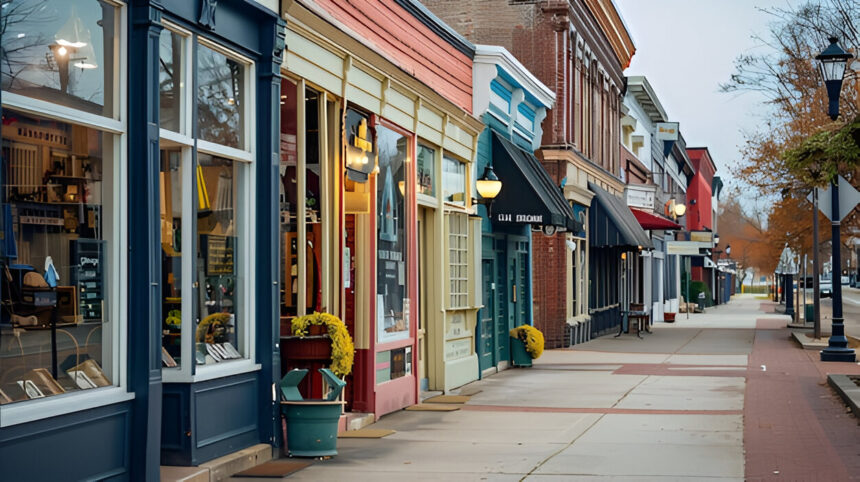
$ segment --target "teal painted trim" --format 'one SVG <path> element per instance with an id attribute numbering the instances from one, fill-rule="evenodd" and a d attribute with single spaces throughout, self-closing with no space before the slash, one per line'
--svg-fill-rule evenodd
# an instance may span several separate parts
<path id="1" fill-rule="evenodd" d="M 523 90 L 525 96 L 525 100 L 532 105 L 549 108 L 552 106 L 543 103 L 528 89 L 527 89 L 516 79 L 499 65 L 496 64 L 498 76 L 513 87 Z"/>

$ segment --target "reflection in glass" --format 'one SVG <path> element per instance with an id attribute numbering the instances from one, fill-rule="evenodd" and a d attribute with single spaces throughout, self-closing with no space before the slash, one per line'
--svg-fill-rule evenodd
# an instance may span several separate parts
<path id="1" fill-rule="evenodd" d="M 199 153 L 196 175 L 197 199 L 195 203 L 197 214 L 197 261 L 195 269 L 199 283 L 198 304 L 195 308 L 197 323 L 195 333 L 196 350 L 195 355 L 197 364 L 211 364 L 243 358 L 243 340 L 239 339 L 238 323 L 245 323 L 241 318 L 242 308 L 240 266 L 241 259 L 237 257 L 240 240 L 237 215 L 239 195 L 238 186 L 242 163 Z"/>
<path id="2" fill-rule="evenodd" d="M 322 221 L 321 203 L 322 197 L 320 139 L 320 103 L 323 98 L 315 91 L 307 90 L 305 97 L 306 107 L 306 143 L 305 196 L 306 248 L 307 297 L 306 312 L 311 313 L 322 310 L 322 296 L 323 276 L 321 264 L 322 260 Z"/>
<path id="3" fill-rule="evenodd" d="M 181 327 L 182 315 L 181 311 L 182 281 L 181 245 L 182 233 L 182 205 L 181 150 L 162 150 L 160 165 L 160 201 L 162 281 L 162 366 L 166 368 L 178 367 L 181 363 Z"/>
<path id="4" fill-rule="evenodd" d="M 465 164 L 447 156 L 443 156 L 443 192 L 444 200 L 450 203 L 465 205 L 465 191 L 466 185 Z"/>
<path id="5" fill-rule="evenodd" d="M 431 148 L 419 144 L 417 156 L 417 177 L 418 193 L 430 196 L 435 196 L 435 150 Z"/>
<path id="6" fill-rule="evenodd" d="M 4 0 L 0 13 L 0 89 L 18 94 L 63 105 L 95 114 L 113 117 L 113 86 L 116 73 L 114 60 L 118 23 L 115 6 L 99 0 Z"/>
<path id="7" fill-rule="evenodd" d="M 244 117 L 245 65 L 203 45 L 197 45 L 197 106 L 199 133 L 199 138 L 222 145 L 240 149 L 246 149 L 244 135 L 245 121 Z"/>
<path id="8" fill-rule="evenodd" d="M 298 257 L 297 234 L 298 230 L 297 205 L 298 196 L 297 183 L 297 85 L 287 79 L 282 79 L 281 89 L 280 164 L 280 220 L 282 269 L 281 274 L 282 297 L 281 316 L 296 316 L 298 299 Z"/>
<path id="9" fill-rule="evenodd" d="M 179 35 L 165 28 L 160 34 L 159 61 L 159 86 L 160 108 L 159 116 L 161 128 L 180 133 L 182 120 L 181 114 L 182 94 L 185 84 L 184 76 L 185 68 L 183 57 L 183 38 Z"/>
<path id="10" fill-rule="evenodd" d="M 377 314 L 377 337 L 380 342 L 395 340 L 408 337 L 409 331 L 408 319 L 404 315 L 404 302 L 407 296 L 406 274 L 407 250 L 405 204 L 404 196 L 412 186 L 404 186 L 404 194 L 398 189 L 399 183 L 405 180 L 406 175 L 409 138 L 383 126 L 378 128 L 377 137 L 379 152 L 379 173 L 376 178 L 377 200 Z"/>
<path id="11" fill-rule="evenodd" d="M 103 146 L 112 144 L 111 136 L 79 126 L 33 116 L 6 109 L 2 117 L 2 153 L 0 171 L 4 173 L 0 203 L 0 282 L 2 297 L 0 314 L 0 405 L 111 385 L 113 378 L 111 356 L 110 332 L 111 268 L 108 263 L 110 218 L 112 191 L 112 149 Z M 52 341 L 51 326 L 56 326 L 56 342 Z"/>

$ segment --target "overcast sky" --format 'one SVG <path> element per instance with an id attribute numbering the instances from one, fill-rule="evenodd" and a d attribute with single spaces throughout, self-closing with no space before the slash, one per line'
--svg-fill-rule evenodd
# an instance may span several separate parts
<path id="1" fill-rule="evenodd" d="M 787 0 L 614 0 L 632 36 L 637 51 L 624 75 L 643 75 L 648 78 L 671 121 L 677 121 L 689 147 L 708 147 L 724 180 L 737 184 L 728 169 L 740 160 L 740 149 L 744 142 L 743 130 L 755 130 L 763 116 L 762 96 L 754 93 L 726 94 L 719 92 L 719 83 L 727 81 L 733 72 L 733 61 L 740 53 L 765 52 L 761 42 L 751 38 L 755 34 L 764 35 L 773 18 L 758 8 L 789 5 Z"/>

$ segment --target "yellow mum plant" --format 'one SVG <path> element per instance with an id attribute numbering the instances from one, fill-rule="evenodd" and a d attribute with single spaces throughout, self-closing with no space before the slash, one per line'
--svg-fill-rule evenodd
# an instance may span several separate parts
<path id="1" fill-rule="evenodd" d="M 353 366 L 355 349 L 353 341 L 344 322 L 332 314 L 315 312 L 311 314 L 295 318 L 291 322 L 291 331 L 294 336 L 304 337 L 308 335 L 308 328 L 312 325 L 325 326 L 331 341 L 332 362 L 330 368 L 334 374 L 342 378 L 350 374 Z"/>
<path id="2" fill-rule="evenodd" d="M 511 330 L 509 334 L 513 337 L 516 337 L 524 343 L 526 351 L 530 355 L 532 359 L 536 359 L 540 357 L 544 349 L 544 337 L 541 331 L 530 325 L 525 325 L 525 324 Z"/>

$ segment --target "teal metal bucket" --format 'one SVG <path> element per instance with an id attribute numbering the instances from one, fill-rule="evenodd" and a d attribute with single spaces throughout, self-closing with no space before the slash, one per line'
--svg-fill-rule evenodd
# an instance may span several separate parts
<path id="1" fill-rule="evenodd" d="M 525 345 L 519 338 L 514 337 L 510 337 L 511 359 L 513 366 L 528 367 L 532 367 L 532 358 L 526 350 Z"/>
<path id="2" fill-rule="evenodd" d="M 281 402 L 281 408 L 287 423 L 287 447 L 291 456 L 310 457 L 332 456 L 337 455 L 336 447 L 339 421 L 342 411 L 342 402 L 312 400 L 314 401 Z"/>

